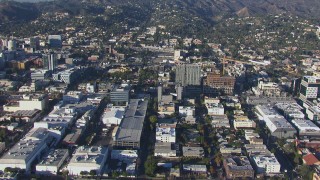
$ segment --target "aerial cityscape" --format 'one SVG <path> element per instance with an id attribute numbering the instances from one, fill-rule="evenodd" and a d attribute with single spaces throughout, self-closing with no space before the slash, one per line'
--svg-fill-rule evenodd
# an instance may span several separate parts
<path id="1" fill-rule="evenodd" d="M 56 0 L 0 0 L 0 179 L 198 179 L 268 179 L 272 180 L 283 179 L 320 180 L 320 1 L 312 0 L 307 1 L 241 0 L 236 1 L 222 0 Z"/>

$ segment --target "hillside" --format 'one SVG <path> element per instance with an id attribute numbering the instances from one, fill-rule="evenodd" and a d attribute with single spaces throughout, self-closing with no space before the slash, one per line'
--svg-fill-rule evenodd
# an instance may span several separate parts
<path id="1" fill-rule="evenodd" d="M 164 5 L 163 7 L 170 8 L 170 6 L 164 6 L 169 3 L 172 7 L 176 7 L 190 14 L 201 17 L 205 19 L 214 19 L 218 17 L 227 15 L 252 16 L 270 14 L 276 14 L 283 13 L 311 18 L 320 18 L 320 0 L 281 0 L 283 1 L 275 0 L 164 0 L 160 1 L 152 0 L 85 0 L 81 1 L 71 0 L 57 0 L 53 2 L 26 3 L 10 2 L 8 1 L 0 2 L 0 14 L 1 20 L 25 20 L 34 18 L 38 16 L 39 12 L 58 11 L 67 11 L 76 14 L 84 11 L 88 13 L 96 13 L 103 12 L 103 10 L 106 5 L 117 6 L 125 6 L 129 4 L 150 8 L 154 7 L 158 4 Z M 161 9 L 165 11 L 166 9 Z"/>
<path id="2" fill-rule="evenodd" d="M 1 2 L 0 5 L 0 22 L 7 21 L 26 21 L 37 18 L 40 14 L 38 9 L 35 5 L 27 3 L 9 2 Z"/>

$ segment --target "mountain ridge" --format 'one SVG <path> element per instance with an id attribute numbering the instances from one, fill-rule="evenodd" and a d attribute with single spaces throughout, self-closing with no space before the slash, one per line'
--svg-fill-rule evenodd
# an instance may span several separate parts
<path id="1" fill-rule="evenodd" d="M 260 16 L 270 14 L 283 14 L 294 15 L 306 18 L 320 19 L 320 0 L 284 0 L 280 1 L 276 0 L 202 0 L 164 0 L 160 1 L 154 0 L 84 0 L 80 1 L 76 0 L 60 0 L 31 3 L 9 1 L 5 1 L 0 1 L 0 21 L 6 21 L 21 20 L 25 21 L 34 19 L 44 12 L 68 12 L 75 15 L 79 14 L 80 12 L 95 13 L 103 13 L 107 6 L 112 6 L 121 7 L 129 5 L 134 5 L 139 6 L 142 8 L 151 8 L 151 9 L 157 5 L 161 5 L 161 7 L 165 7 L 164 11 L 170 9 L 170 6 L 163 6 L 169 4 L 195 16 L 201 17 L 207 21 L 214 20 L 223 16 L 238 16 L 242 17 L 249 16 Z"/>

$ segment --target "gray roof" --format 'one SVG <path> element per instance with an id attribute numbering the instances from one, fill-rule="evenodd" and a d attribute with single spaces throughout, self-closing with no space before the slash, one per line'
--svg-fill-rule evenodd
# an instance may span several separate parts
<path id="1" fill-rule="evenodd" d="M 131 98 L 127 111 L 125 112 L 125 116 L 120 125 L 116 136 L 116 140 L 119 141 L 139 142 L 140 140 L 141 135 L 142 131 L 148 103 L 148 100 L 132 99 Z"/>
<path id="2" fill-rule="evenodd" d="M 43 146 L 50 137 L 48 136 L 49 132 L 44 128 L 36 128 L 31 130 L 30 130 L 24 138 L 23 138 L 17 143 L 0 159 L 0 163 L 7 164 L 24 164 L 28 162 Z"/>
<path id="3" fill-rule="evenodd" d="M 67 149 L 57 149 L 55 150 L 51 150 L 42 160 L 37 166 L 58 166 L 62 160 L 63 162 L 64 160 L 65 155 L 69 152 L 68 151 Z"/>

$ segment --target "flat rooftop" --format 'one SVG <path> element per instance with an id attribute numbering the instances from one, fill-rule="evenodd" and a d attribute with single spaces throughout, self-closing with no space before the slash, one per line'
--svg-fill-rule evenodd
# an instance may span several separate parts
<path id="1" fill-rule="evenodd" d="M 30 130 L 24 138 L 23 138 L 10 149 L 0 160 L 0 164 L 23 164 L 27 163 L 30 158 L 36 153 L 37 153 L 46 141 L 49 141 L 48 131 L 44 128 L 35 128 L 31 130 Z"/>
<path id="2" fill-rule="evenodd" d="M 226 162 L 228 166 L 231 171 L 236 171 L 249 170 L 253 170 L 253 169 L 247 157 L 243 156 L 238 157 L 234 156 L 229 158 L 228 159 L 227 157 Z"/>
<path id="3" fill-rule="evenodd" d="M 315 124 L 311 121 L 310 120 L 302 119 L 293 119 L 292 122 L 298 129 L 304 131 L 309 131 L 307 130 L 312 131 L 312 130 L 315 131 L 320 131 L 320 128 Z"/>
<path id="4" fill-rule="evenodd" d="M 68 150 L 66 149 L 58 149 L 54 150 L 51 150 L 41 161 L 37 166 L 57 166 L 61 163 L 60 162 L 64 160 L 64 158 L 68 152 Z"/>
<path id="5" fill-rule="evenodd" d="M 18 110 L 11 114 L 11 116 L 18 117 L 20 116 L 25 117 L 33 117 L 37 114 L 41 112 L 40 110 Z"/>
<path id="6" fill-rule="evenodd" d="M 129 103 L 128 108 L 125 113 L 125 117 L 124 118 L 121 122 L 119 126 L 118 131 L 116 135 L 116 141 L 138 142 L 140 141 L 142 131 L 147 109 L 148 101 L 148 100 L 135 99 L 131 99 Z"/>

